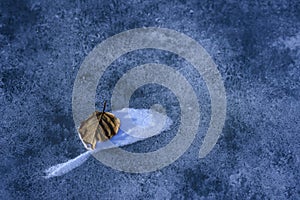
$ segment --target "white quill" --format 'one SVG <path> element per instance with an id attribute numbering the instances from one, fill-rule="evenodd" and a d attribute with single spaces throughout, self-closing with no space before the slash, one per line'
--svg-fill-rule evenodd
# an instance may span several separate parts
<path id="1" fill-rule="evenodd" d="M 125 146 L 151 137 L 161 133 L 163 131 L 169 129 L 172 122 L 170 118 L 163 114 L 152 110 L 144 109 L 140 109 L 124 108 L 124 109 L 112 112 L 116 117 L 120 119 L 121 123 L 120 128 L 117 134 L 110 139 L 110 141 L 102 142 L 98 142 L 95 150 L 85 152 L 81 154 L 75 158 L 67 161 L 68 162 L 58 164 L 51 167 L 45 170 L 46 175 L 45 178 L 49 178 L 62 175 L 70 171 L 84 163 L 88 159 L 90 155 L 101 150 L 106 149 L 117 147 Z"/>

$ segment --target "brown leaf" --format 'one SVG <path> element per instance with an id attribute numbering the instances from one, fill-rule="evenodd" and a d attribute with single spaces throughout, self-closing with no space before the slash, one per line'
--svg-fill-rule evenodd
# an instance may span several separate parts
<path id="1" fill-rule="evenodd" d="M 95 149 L 96 145 L 96 144 L 99 140 L 100 142 L 105 141 L 116 135 L 119 129 L 120 125 L 120 120 L 111 113 L 107 112 L 102 112 L 96 111 L 92 113 L 92 114 L 88 119 L 82 122 L 80 127 L 79 128 L 79 135 L 82 141 L 87 149 Z"/>

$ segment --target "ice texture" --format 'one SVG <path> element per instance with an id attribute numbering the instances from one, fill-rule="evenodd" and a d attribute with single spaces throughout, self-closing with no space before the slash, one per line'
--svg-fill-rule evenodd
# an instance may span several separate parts
<path id="1" fill-rule="evenodd" d="M 274 0 L 260 1 L 238 0 L 176 0 L 172 1 L 150 0 L 107 1 L 91 0 L 87 1 L 79 0 L 69 1 L 55 0 L 51 1 L 29 0 L 3 0 L 0 4 L 0 145 L 0 199 L 197 199 L 299 199 L 300 187 L 300 121 L 300 52 L 299 41 L 300 27 L 299 0 Z M 169 28 L 187 35 L 199 42 L 211 56 L 217 65 L 224 82 L 227 98 L 227 118 L 222 134 L 213 150 L 203 159 L 198 159 L 199 148 L 210 121 L 210 106 L 209 95 L 205 83 L 189 63 L 172 53 L 154 49 L 144 49 L 123 55 L 109 66 L 99 81 L 95 103 L 97 109 L 101 110 L 104 100 L 109 102 L 114 86 L 127 70 L 145 63 L 160 63 L 170 66 L 184 76 L 193 87 L 198 96 L 201 107 L 201 122 L 197 136 L 188 151 L 174 163 L 158 171 L 141 174 L 124 173 L 105 166 L 95 159 L 88 159 L 76 169 L 64 175 L 48 179 L 42 178 L 44 170 L 51 166 L 72 159 L 86 151 L 78 137 L 72 114 L 72 97 L 73 85 L 81 64 L 92 49 L 107 38 L 126 30 L 150 26 Z M 173 121 L 172 130 L 128 146 L 122 148 L 135 152 L 145 152 L 154 151 L 168 144 L 177 131 L 180 118 L 180 107 L 175 95 L 165 88 L 154 85 L 144 85 L 133 94 L 128 107 L 148 110 L 153 104 L 161 104 Z"/>

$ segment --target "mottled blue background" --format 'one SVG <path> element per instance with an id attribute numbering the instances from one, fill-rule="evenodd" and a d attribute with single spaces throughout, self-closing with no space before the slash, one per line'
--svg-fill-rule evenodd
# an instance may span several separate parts
<path id="1" fill-rule="evenodd" d="M 0 107 L 1 114 L 0 127 L 1 136 L 0 141 L 0 199 L 147 199 L 299 199 L 300 193 L 300 66 L 300 4 L 298 0 L 274 1 L 238 1 L 234 0 L 222 1 L 144 1 L 136 0 L 120 2 L 116 1 L 24 1 L 1 0 L 0 5 Z M 221 137 L 212 152 L 204 159 L 197 159 L 199 147 L 208 124 L 210 111 L 208 94 L 205 84 L 184 59 L 170 53 L 153 50 L 142 50 L 124 55 L 109 67 L 97 89 L 96 106 L 100 108 L 104 99 L 109 99 L 115 83 L 127 69 L 143 63 L 152 62 L 164 63 L 179 69 L 196 89 L 203 105 L 200 109 L 203 113 L 198 136 L 187 152 L 174 163 L 157 172 L 141 174 L 131 174 L 117 171 L 104 165 L 92 157 L 80 167 L 63 176 L 46 180 L 42 178 L 44 169 L 77 156 L 85 150 L 79 139 L 73 122 L 71 106 L 73 84 L 80 65 L 88 53 L 99 43 L 109 37 L 129 29 L 149 26 L 169 28 L 182 32 L 198 41 L 209 53 L 216 63 L 224 81 L 227 94 L 228 106 L 226 123 Z M 145 152 L 154 150 L 168 143 L 176 132 L 179 111 L 177 98 L 168 89 L 155 85 L 148 85 L 136 91 L 130 103 L 132 107 L 147 107 L 158 102 L 165 105 L 169 115 L 175 122 L 172 131 L 164 133 L 162 139 L 157 137 L 126 148 L 131 151 Z"/>

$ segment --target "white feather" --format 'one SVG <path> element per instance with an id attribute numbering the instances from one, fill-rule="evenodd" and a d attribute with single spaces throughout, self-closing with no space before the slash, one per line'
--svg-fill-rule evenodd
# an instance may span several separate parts
<path id="1" fill-rule="evenodd" d="M 45 170 L 46 175 L 45 178 L 49 178 L 62 175 L 81 165 L 88 159 L 90 155 L 101 150 L 106 149 L 128 145 L 148 138 L 158 134 L 165 130 L 169 129 L 172 122 L 170 118 L 165 115 L 155 111 L 146 109 L 140 109 L 124 108 L 124 109 L 117 111 L 112 112 L 115 116 L 119 118 L 121 122 L 121 126 L 117 134 L 108 141 L 102 142 L 98 142 L 95 150 L 86 152 L 81 154 L 75 158 L 67 161 L 68 162 L 58 164 L 51 167 Z"/>

